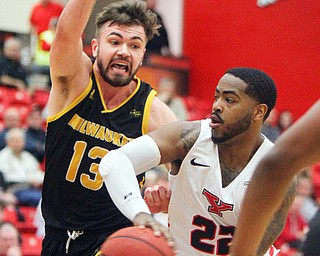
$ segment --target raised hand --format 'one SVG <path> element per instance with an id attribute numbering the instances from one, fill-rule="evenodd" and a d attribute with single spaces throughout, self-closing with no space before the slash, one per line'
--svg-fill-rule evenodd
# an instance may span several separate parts
<path id="1" fill-rule="evenodd" d="M 168 212 L 168 207 L 171 196 L 171 189 L 169 189 L 161 185 L 155 185 L 152 187 L 147 187 L 144 192 L 144 199 L 149 208 L 152 213 L 167 212 Z"/>

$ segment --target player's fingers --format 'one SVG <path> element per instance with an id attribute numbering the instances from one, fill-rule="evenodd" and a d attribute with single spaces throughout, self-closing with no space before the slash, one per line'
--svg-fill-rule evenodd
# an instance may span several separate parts
<path id="1" fill-rule="evenodd" d="M 159 187 L 159 196 L 161 200 L 165 200 L 166 199 L 166 195 L 167 189 L 164 187 Z"/>
<path id="2" fill-rule="evenodd" d="M 171 189 L 167 189 L 166 192 L 166 198 L 169 199 L 171 198 L 172 190 Z"/>
<path id="3" fill-rule="evenodd" d="M 144 199 L 147 204 L 149 205 L 147 206 L 154 206 L 154 199 L 152 193 L 152 188 L 148 187 L 147 187 L 144 192 Z"/>
<path id="4" fill-rule="evenodd" d="M 166 239 L 169 245 L 175 248 L 175 245 L 173 237 L 169 232 L 168 228 L 165 227 L 154 219 L 152 216 L 152 215 L 145 213 L 141 212 L 136 215 L 133 221 L 134 225 L 139 227 L 142 228 L 148 227 L 152 229 L 154 233 L 155 236 L 159 236 L 163 235 Z"/>
<path id="5" fill-rule="evenodd" d="M 168 229 L 159 223 L 155 221 L 151 222 L 153 223 L 150 223 L 151 228 L 154 230 L 154 235 L 157 236 L 163 235 L 166 239 L 168 243 L 168 245 L 174 248 L 175 248 L 175 245 L 174 240 L 172 235 L 168 230 Z"/>
<path id="6" fill-rule="evenodd" d="M 161 200 L 159 192 L 159 185 L 158 187 L 157 185 L 153 187 L 151 192 L 154 202 L 154 203 L 156 206 L 160 206 L 161 204 Z"/>

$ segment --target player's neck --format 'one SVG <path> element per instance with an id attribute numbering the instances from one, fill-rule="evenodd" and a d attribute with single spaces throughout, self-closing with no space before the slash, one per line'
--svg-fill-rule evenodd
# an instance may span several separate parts
<path id="1" fill-rule="evenodd" d="M 105 102 L 108 109 L 112 109 L 117 107 L 123 103 L 134 91 L 135 90 L 137 85 L 135 81 L 131 81 L 128 85 L 121 87 L 116 87 L 112 86 L 105 82 L 100 83 L 101 85 L 102 94 Z"/>
<path id="2" fill-rule="evenodd" d="M 253 137 L 255 138 L 250 138 L 246 136 L 245 140 L 231 140 L 227 142 L 219 144 L 219 154 L 220 162 L 223 162 L 228 169 L 237 171 L 241 171 L 247 164 L 256 152 L 262 143 L 264 139 L 264 137 L 260 135 Z"/>

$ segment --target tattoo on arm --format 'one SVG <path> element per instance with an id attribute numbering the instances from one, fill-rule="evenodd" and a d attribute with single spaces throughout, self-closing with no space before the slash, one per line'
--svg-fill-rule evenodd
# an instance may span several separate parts
<path id="1" fill-rule="evenodd" d="M 181 131 L 180 137 L 183 144 L 184 157 L 187 154 L 195 143 L 199 136 L 200 132 L 200 126 L 199 122 L 194 122 L 186 128 L 182 128 Z"/>
<path id="2" fill-rule="evenodd" d="M 281 233 L 285 225 L 288 212 L 294 200 L 296 193 L 296 185 L 297 183 L 295 178 L 294 180 L 291 184 L 283 201 L 280 207 L 276 213 L 275 214 L 272 221 L 269 224 L 258 250 L 258 255 L 264 255 L 264 254 L 270 247 Z"/>

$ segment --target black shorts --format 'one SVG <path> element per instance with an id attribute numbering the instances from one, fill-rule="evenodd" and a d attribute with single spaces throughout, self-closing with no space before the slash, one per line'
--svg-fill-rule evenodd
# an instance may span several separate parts
<path id="1" fill-rule="evenodd" d="M 66 246 L 69 236 L 68 238 L 67 230 L 54 229 L 46 227 L 46 235 L 42 243 L 42 249 L 41 256 L 95 256 L 99 251 L 100 247 L 108 236 L 106 233 L 102 235 L 84 232 L 74 240 L 70 239 L 68 250 L 68 254 L 66 250 Z"/>

